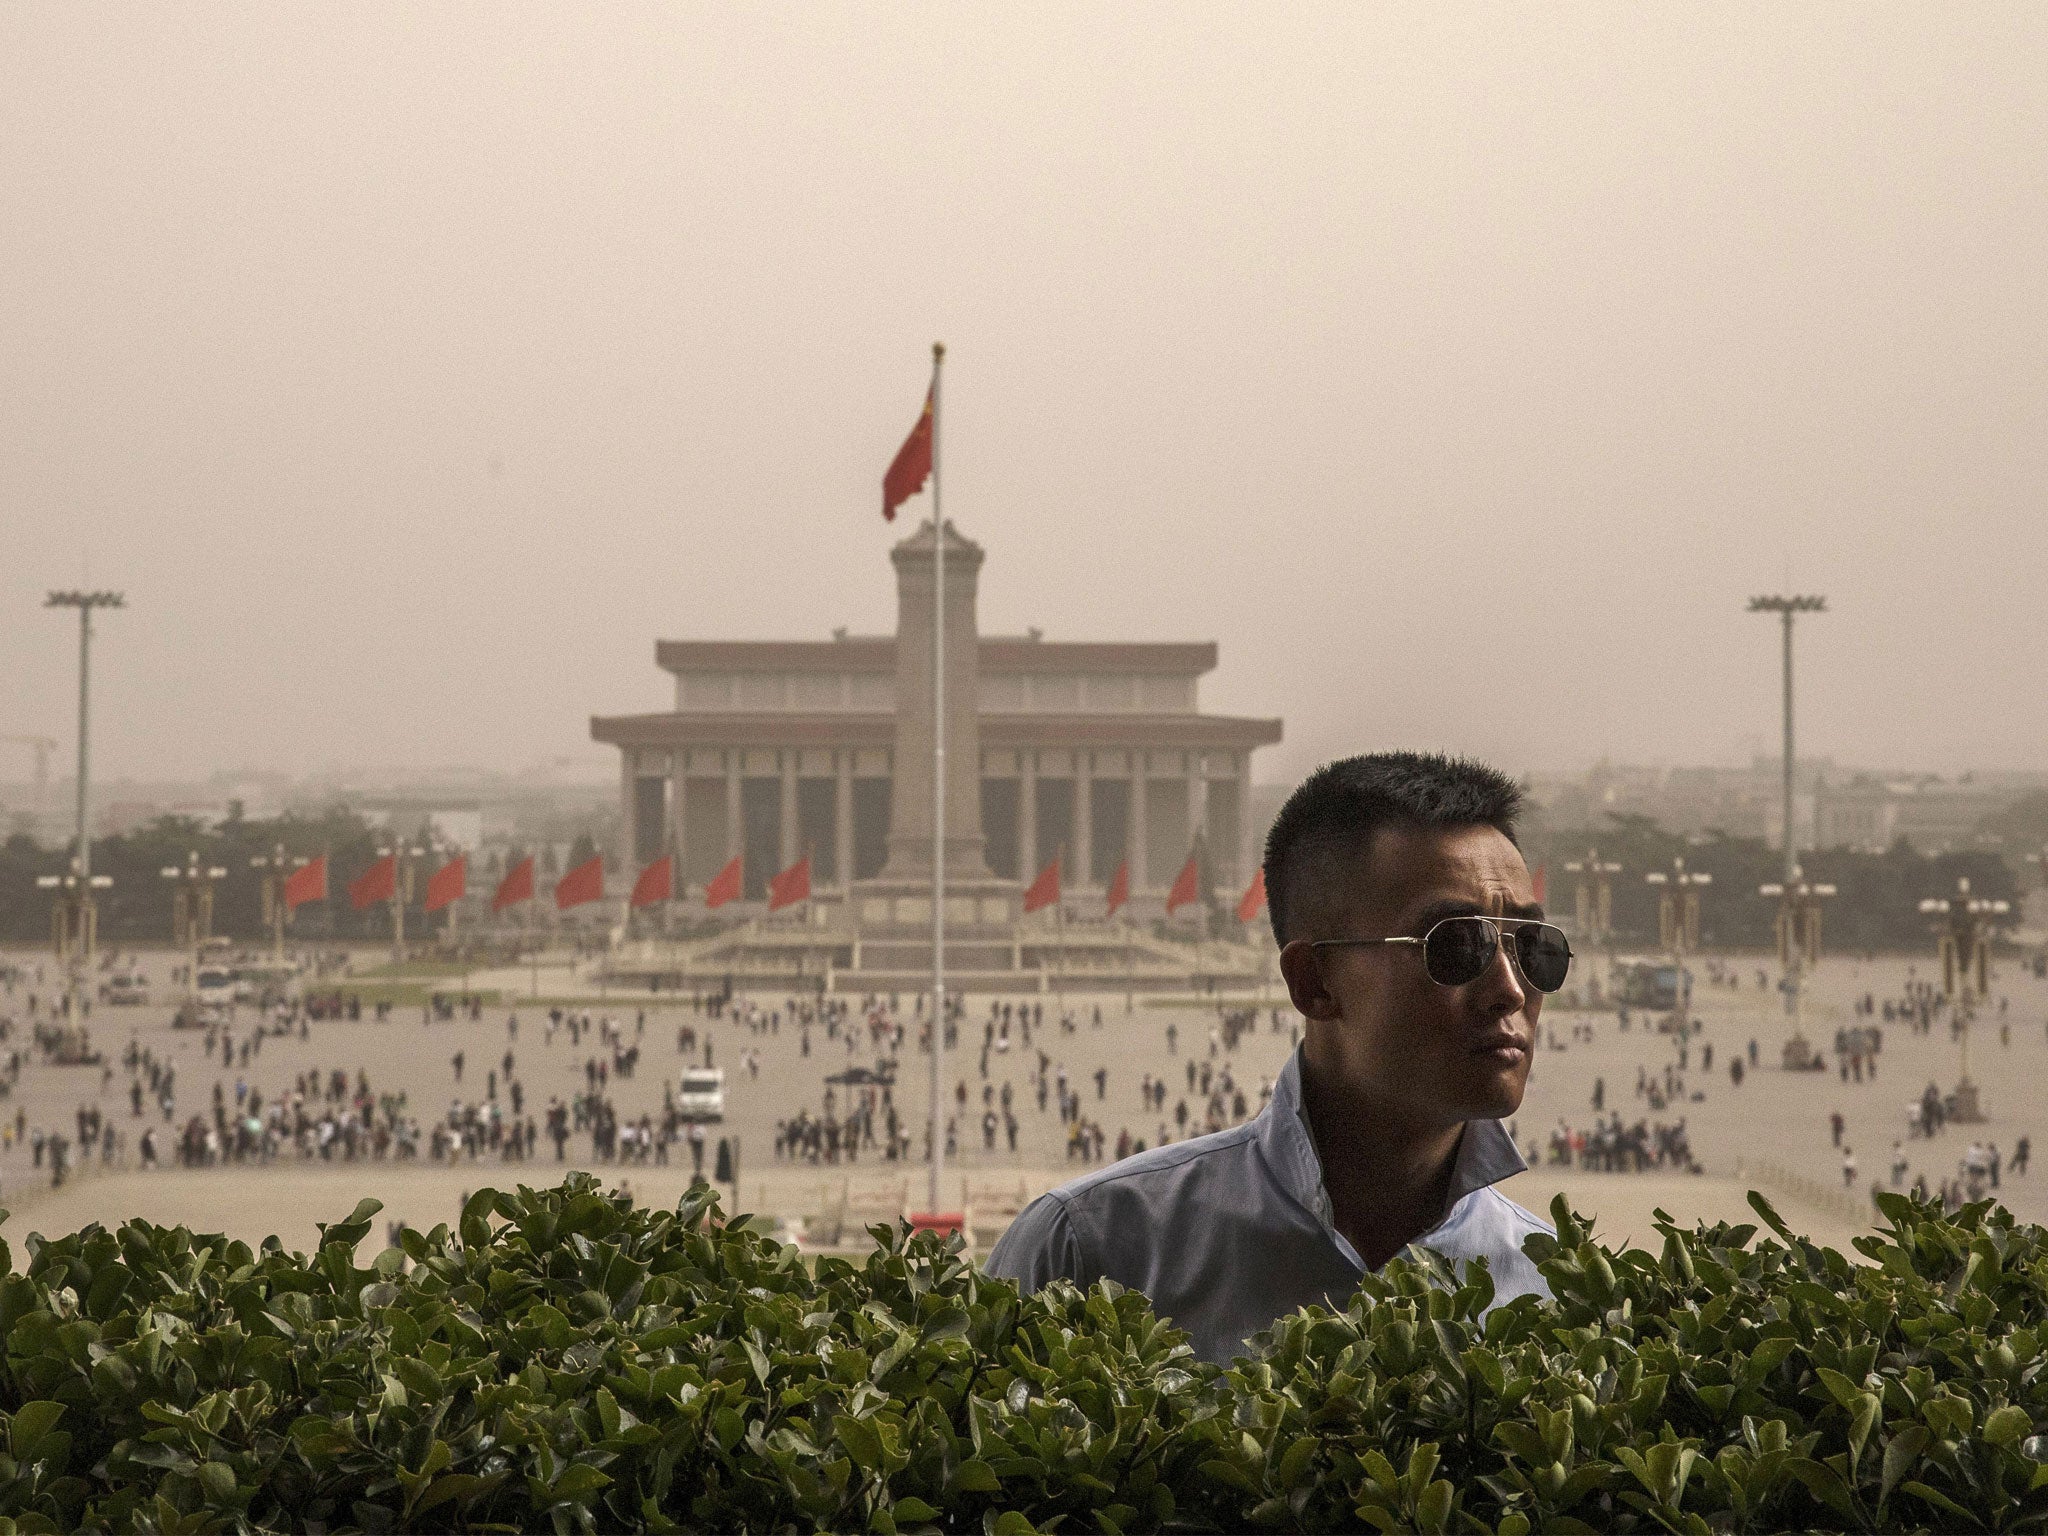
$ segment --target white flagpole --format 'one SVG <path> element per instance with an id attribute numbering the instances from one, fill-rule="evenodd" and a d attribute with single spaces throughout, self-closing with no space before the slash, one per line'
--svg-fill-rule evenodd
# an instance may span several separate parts
<path id="1" fill-rule="evenodd" d="M 945 921 L 946 796 L 944 658 L 944 527 L 940 494 L 940 377 L 944 351 L 943 343 L 933 343 L 931 475 L 935 550 L 933 649 L 934 693 L 934 763 L 932 881 L 932 1012 L 931 1154 L 927 1210 L 940 1211 L 944 1155 L 943 1082 L 945 993 L 943 952 Z"/>

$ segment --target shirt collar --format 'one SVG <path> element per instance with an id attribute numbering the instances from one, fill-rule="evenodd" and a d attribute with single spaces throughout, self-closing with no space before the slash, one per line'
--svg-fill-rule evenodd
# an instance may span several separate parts
<path id="1" fill-rule="evenodd" d="M 1304 1047 L 1297 1045 L 1276 1081 L 1271 1099 L 1254 1123 L 1255 1134 L 1266 1160 L 1287 1192 L 1328 1227 L 1333 1222 L 1333 1207 L 1327 1191 L 1301 1091 L 1301 1069 Z M 1504 1127 L 1495 1119 L 1468 1120 L 1455 1157 L 1444 1208 L 1434 1228 L 1467 1196 L 1525 1170 L 1527 1164 Z"/>

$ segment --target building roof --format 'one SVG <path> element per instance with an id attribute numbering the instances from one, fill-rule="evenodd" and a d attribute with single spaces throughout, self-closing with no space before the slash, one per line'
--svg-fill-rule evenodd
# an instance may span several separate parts
<path id="1" fill-rule="evenodd" d="M 1219 658 L 1216 642 L 1050 642 L 1025 636 L 986 636 L 979 639 L 978 668 L 990 674 L 1068 674 L 1139 673 L 1155 675 L 1197 676 L 1215 669 Z M 893 636 L 851 636 L 823 641 L 656 641 L 656 665 L 673 674 L 755 672 L 894 673 L 897 641 Z"/>
<path id="2" fill-rule="evenodd" d="M 818 747 L 887 747 L 896 744 L 896 716 L 885 712 L 716 711 L 660 713 L 591 718 L 592 739 L 621 747 L 671 748 L 693 746 Z M 1101 747 L 1250 749 L 1279 742 L 1283 732 L 1280 720 L 1194 714 L 1127 713 L 1072 714 L 982 713 L 978 724 L 982 747 Z"/>

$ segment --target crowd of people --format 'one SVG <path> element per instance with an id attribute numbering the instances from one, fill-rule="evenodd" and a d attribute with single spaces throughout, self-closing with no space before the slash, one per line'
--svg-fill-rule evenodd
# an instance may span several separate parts
<path id="1" fill-rule="evenodd" d="M 1091 1167 L 1107 1160 L 1112 1143 L 1106 1124 L 1110 1071 L 1103 1065 L 1076 1079 L 1045 1045 L 1105 1026 L 1100 1004 L 1055 1006 L 1049 1035 L 1045 1000 L 991 999 L 977 1049 L 978 1093 L 965 1075 L 955 1081 L 944 1131 L 947 1158 L 1009 1158 L 1017 1155 L 1027 1114 L 1055 1121 L 1067 1161 Z M 930 1053 L 932 1033 L 922 994 L 917 994 L 906 1017 L 898 997 L 869 996 L 855 1005 L 840 999 L 815 1012 L 810 1004 L 792 1002 L 792 1016 L 806 1033 L 817 1024 L 828 1043 L 865 1044 L 877 1054 L 876 1065 L 865 1082 L 848 1083 L 845 1101 L 828 1079 L 819 1106 L 777 1121 L 773 1145 L 777 1160 L 827 1165 L 855 1162 L 866 1152 L 886 1162 L 929 1158 L 929 1123 L 914 1114 L 915 1136 L 894 1104 L 893 1078 L 912 1023 L 918 1053 Z M 1286 1027 L 1281 1009 L 1220 1009 L 1208 1033 L 1207 1060 L 1185 1059 L 1186 1088 L 1167 1119 L 1168 1081 L 1146 1071 L 1137 1087 L 1145 1116 L 1158 1116 L 1154 1132 L 1120 1124 L 1113 1143 L 1116 1158 L 1241 1123 L 1262 1108 L 1273 1088 L 1267 1079 L 1252 1100 L 1234 1075 L 1228 1058 L 1268 1014 L 1276 1031 Z M 948 1052 L 959 1050 L 967 1013 L 964 999 L 950 999 L 943 1037 Z M 766 1034 L 779 1029 L 781 1011 L 755 1008 L 747 1017 L 749 1027 Z M 1169 1052 L 1179 1054 L 1179 1024 L 1171 1021 L 1164 1030 Z M 1014 1051 L 1021 1075 L 1007 1065 Z"/>
<path id="2" fill-rule="evenodd" d="M 1684 1115 L 1671 1122 L 1640 1120 L 1625 1126 L 1621 1114 L 1614 1110 L 1604 1121 L 1596 1118 L 1590 1129 L 1574 1128 L 1562 1120 L 1547 1138 L 1547 1159 L 1532 1142 L 1527 1155 L 1532 1166 L 1543 1163 L 1594 1172 L 1619 1173 L 1678 1172 L 1701 1175 L 1704 1171 L 1691 1150 Z"/>

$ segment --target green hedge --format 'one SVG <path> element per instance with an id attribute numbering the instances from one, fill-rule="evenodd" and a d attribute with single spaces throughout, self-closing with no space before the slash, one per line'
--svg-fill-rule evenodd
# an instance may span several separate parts
<path id="1" fill-rule="evenodd" d="M 1482 1269 L 1460 1284 L 1439 1264 L 1389 1266 L 1340 1314 L 1310 1310 L 1277 1324 L 1261 1357 L 1221 1371 L 1198 1363 L 1140 1296 L 1107 1285 L 1022 1298 L 937 1239 L 878 1232 L 870 1257 L 809 1263 L 751 1231 L 720 1226 L 708 1191 L 670 1212 L 632 1208 L 579 1175 L 556 1190 L 478 1193 L 455 1232 L 412 1233 L 365 1269 L 352 1256 L 378 1207 L 367 1200 L 309 1258 L 139 1222 L 30 1243 L 26 1271 L 1 1278 L 0 1523 L 6 1530 L 969 1530 L 1336 1529 L 1492 1531 L 2040 1528 L 2048 1517 L 2041 1341 L 2048 1258 L 2042 1232 L 1985 1203 L 1953 1217 L 1887 1197 L 1888 1231 L 1859 1239 L 1863 1265 L 1796 1238 L 1753 1196 L 1770 1228 L 1662 1226 L 1663 1251 L 1600 1249 L 1559 1202 L 1557 1240 L 1532 1239 L 1557 1300 L 1515 1299 L 1478 1321 L 1492 1294 Z"/>

